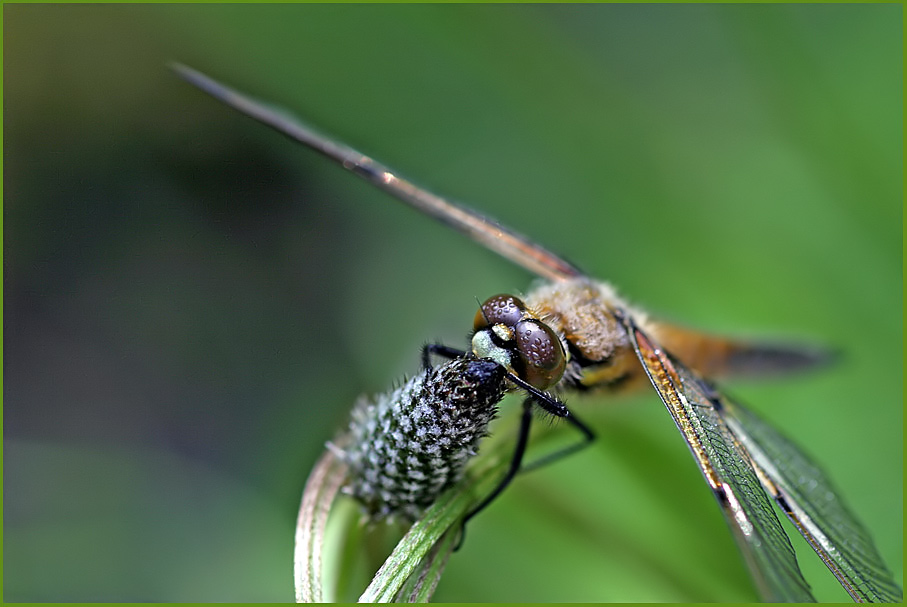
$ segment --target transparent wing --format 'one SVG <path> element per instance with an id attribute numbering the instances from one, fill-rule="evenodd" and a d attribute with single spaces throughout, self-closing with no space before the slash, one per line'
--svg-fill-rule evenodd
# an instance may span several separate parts
<path id="1" fill-rule="evenodd" d="M 582 272 L 572 264 L 530 240 L 524 236 L 473 210 L 438 196 L 418 186 L 402 177 L 388 167 L 332 138 L 326 136 L 282 110 L 261 102 L 230 88 L 191 68 L 175 63 L 170 66 L 183 79 L 230 107 L 274 129 L 280 133 L 322 154 L 373 185 L 389 193 L 397 199 L 460 232 L 482 245 L 541 277 L 554 281 L 559 281 L 582 276 Z"/>
<path id="2" fill-rule="evenodd" d="M 639 359 L 686 441 L 698 465 L 719 503 L 763 598 L 775 602 L 815 602 L 814 598 L 799 568 L 794 551 L 757 474 L 743 448 L 724 420 L 721 402 L 715 399 L 710 388 L 678 361 L 674 360 L 638 328 L 629 316 L 619 314 L 627 330 Z"/>
<path id="3" fill-rule="evenodd" d="M 849 511 L 822 470 L 793 443 L 751 412 L 739 405 L 722 398 L 726 421 L 739 442 L 748 452 L 755 466 L 760 469 L 766 479 L 766 488 L 849 593 L 856 601 L 879 602 L 902 602 L 903 594 L 885 565 L 866 530 Z"/>

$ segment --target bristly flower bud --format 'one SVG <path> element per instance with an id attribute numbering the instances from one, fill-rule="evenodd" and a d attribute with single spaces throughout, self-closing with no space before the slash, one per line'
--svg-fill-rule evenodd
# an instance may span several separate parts
<path id="1" fill-rule="evenodd" d="M 360 501 L 374 520 L 399 515 L 415 520 L 445 490 L 461 480 L 466 463 L 477 453 L 478 443 L 487 433 L 488 427 L 507 388 L 504 369 L 494 361 L 462 357 L 420 373 L 392 392 L 359 399 L 352 413 L 350 426 L 342 447 L 332 446 L 349 468 L 349 482 L 344 490 Z"/>

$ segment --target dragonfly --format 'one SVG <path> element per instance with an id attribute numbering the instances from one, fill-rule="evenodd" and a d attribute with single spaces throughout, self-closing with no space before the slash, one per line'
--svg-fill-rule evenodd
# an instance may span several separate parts
<path id="1" fill-rule="evenodd" d="M 508 471 L 493 490 L 461 520 L 460 544 L 468 521 L 491 503 L 521 471 L 527 471 L 574 452 L 592 442 L 595 434 L 547 389 L 559 383 L 567 366 L 567 355 L 560 337 L 519 298 L 503 293 L 486 299 L 475 316 L 470 352 L 439 344 L 429 344 L 423 348 L 422 371 L 391 392 L 360 399 L 354 408 L 348 432 L 341 437 L 341 445 L 327 444 L 347 467 L 350 481 L 345 490 L 361 502 L 372 521 L 399 515 L 416 521 L 445 491 L 462 480 L 466 464 L 475 456 L 506 392 L 519 389 L 526 393 L 516 446 Z M 554 417 L 566 420 L 583 435 L 583 441 L 559 450 L 525 467 L 522 462 L 536 408 Z M 431 365 L 431 355 L 446 357 L 449 362 L 435 369 Z"/>
<path id="2" fill-rule="evenodd" d="M 566 344 L 567 360 L 554 390 L 559 392 L 624 391 L 648 385 L 660 396 L 726 519 L 760 595 L 769 602 L 815 602 L 774 505 L 789 519 L 855 602 L 901 602 L 903 595 L 865 528 L 851 512 L 823 470 L 793 442 L 755 414 L 717 389 L 711 378 L 738 373 L 806 368 L 827 361 L 825 350 L 782 345 L 756 344 L 703 334 L 655 320 L 620 297 L 614 288 L 525 236 L 480 213 L 421 188 L 388 167 L 309 126 L 280 109 L 239 92 L 191 68 L 178 64 L 170 66 L 185 80 L 225 104 L 330 159 L 383 191 L 548 282 L 526 294 L 525 303 Z"/>

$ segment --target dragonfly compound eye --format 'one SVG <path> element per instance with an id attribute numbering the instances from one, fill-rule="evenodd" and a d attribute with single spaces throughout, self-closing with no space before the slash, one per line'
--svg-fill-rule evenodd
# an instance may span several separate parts
<path id="1" fill-rule="evenodd" d="M 520 299 L 511 295 L 501 294 L 488 298 L 482 305 L 474 318 L 474 330 L 477 331 L 498 324 L 502 324 L 508 327 L 513 327 L 527 315 L 526 306 Z"/>
<path id="2" fill-rule="evenodd" d="M 539 321 L 534 319 L 519 321 L 514 329 L 516 340 L 516 351 L 522 363 L 521 377 L 533 387 L 544 390 L 558 382 L 563 375 L 566 365 L 566 356 L 560 340 L 551 328 Z"/>

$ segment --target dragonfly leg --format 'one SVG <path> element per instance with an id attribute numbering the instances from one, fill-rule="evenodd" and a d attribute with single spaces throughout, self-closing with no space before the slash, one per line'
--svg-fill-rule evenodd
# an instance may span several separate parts
<path id="1" fill-rule="evenodd" d="M 538 404 L 536 395 L 532 394 L 523 401 L 523 410 L 516 447 L 507 473 L 491 493 L 477 506 L 465 516 L 461 524 L 460 536 L 455 550 L 459 549 L 465 537 L 465 527 L 467 522 L 486 507 L 503 492 L 506 487 L 510 484 L 517 474 L 539 468 L 584 448 L 593 442 L 595 438 L 594 432 L 585 424 L 569 412 L 562 416 L 583 435 L 583 439 L 579 442 L 542 457 L 536 461 L 523 467 L 522 462 L 528 442 L 532 417 L 532 403 Z M 546 399 L 555 400 L 545 393 L 541 393 Z"/>
<path id="2" fill-rule="evenodd" d="M 595 440 L 595 435 L 592 430 L 572 414 L 564 418 L 584 435 L 581 441 L 558 450 L 542 457 L 537 460 L 523 466 L 519 472 L 527 472 L 542 467 L 566 456 L 577 452 L 590 445 Z"/>
<path id="3" fill-rule="evenodd" d="M 534 402 L 544 410 L 557 417 L 564 418 L 584 435 L 581 441 L 543 457 L 536 461 L 523 467 L 522 472 L 538 468 L 580 450 L 593 442 L 595 438 L 593 431 L 584 423 L 568 410 L 564 403 L 547 393 L 539 390 L 528 384 L 518 377 L 508 373 L 510 379 L 529 393 L 528 399 Z"/>
<path id="4" fill-rule="evenodd" d="M 462 357 L 467 355 L 465 351 L 440 344 L 426 344 L 422 349 L 421 357 L 423 369 L 427 370 L 432 368 L 430 357 L 432 354 L 449 359 L 453 359 Z"/>
<path id="5" fill-rule="evenodd" d="M 460 536 L 455 551 L 460 548 L 465 537 L 465 527 L 467 522 L 491 503 L 510 483 L 519 471 L 528 441 L 532 416 L 532 398 L 526 398 L 523 403 L 523 409 L 517 442 L 508 471 L 495 488 L 484 500 L 464 517 L 461 524 Z"/>

